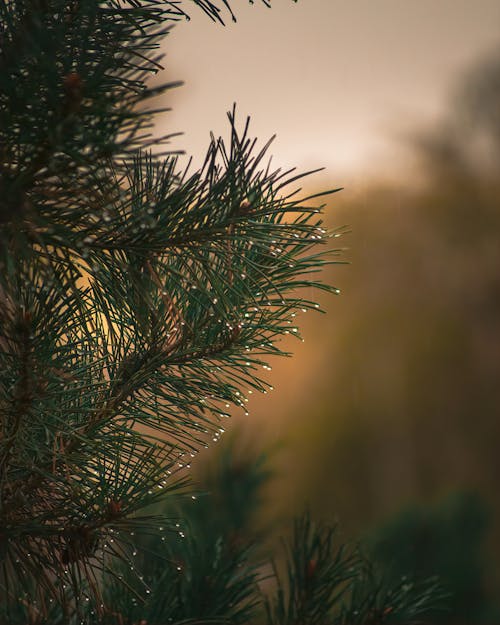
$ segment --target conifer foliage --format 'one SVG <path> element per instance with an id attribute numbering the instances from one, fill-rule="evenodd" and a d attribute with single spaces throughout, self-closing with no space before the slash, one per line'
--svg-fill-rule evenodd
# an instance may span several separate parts
<path id="1" fill-rule="evenodd" d="M 158 45 L 175 22 L 186 18 L 185 5 L 200 8 L 215 21 L 232 14 L 227 3 L 202 0 L 182 3 L 157 0 L 0 0 L 0 610 L 2 623 L 137 623 L 155 625 L 171 622 L 240 622 L 249 617 L 248 582 L 255 583 L 256 573 L 251 567 L 238 577 L 246 549 L 226 560 L 214 591 L 234 592 L 233 600 L 212 594 L 213 611 L 192 615 L 177 608 L 199 592 L 188 581 L 170 583 L 141 617 L 155 581 L 139 567 L 157 562 L 146 546 L 144 535 L 176 536 L 183 533 L 169 515 L 153 514 L 151 505 L 171 498 L 185 486 L 184 469 L 200 448 L 219 438 L 230 405 L 245 409 L 248 390 L 266 392 L 268 385 L 260 376 L 269 356 L 283 353 L 277 340 L 285 334 L 299 334 L 294 322 L 297 312 L 318 307 L 310 298 L 311 288 L 336 291 L 315 278 L 315 273 L 332 260 L 322 248 L 328 237 L 317 209 L 296 194 L 296 173 L 270 170 L 266 160 L 268 144 L 261 149 L 249 135 L 248 123 L 238 132 L 234 109 L 229 115 L 229 142 L 213 138 L 201 171 L 182 170 L 175 156 L 152 147 L 167 144 L 169 136 L 157 138 L 151 132 L 155 111 L 148 102 L 175 85 L 148 86 L 148 78 L 161 69 Z M 185 551 L 199 538 L 194 534 L 186 537 Z M 204 585 L 194 568 L 190 580 Z"/>

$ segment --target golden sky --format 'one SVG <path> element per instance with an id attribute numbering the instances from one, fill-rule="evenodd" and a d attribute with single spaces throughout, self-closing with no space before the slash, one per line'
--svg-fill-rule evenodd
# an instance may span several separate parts
<path id="1" fill-rule="evenodd" d="M 184 136 L 174 140 L 173 147 L 194 155 L 196 164 L 201 163 L 211 130 L 224 134 L 227 130 L 225 113 L 236 101 L 241 117 L 251 114 L 253 133 L 264 141 L 276 132 L 278 136 L 272 150 L 275 166 L 307 168 L 325 166 L 334 182 L 344 186 L 355 185 L 366 177 L 399 171 L 406 161 L 401 139 L 410 130 L 438 119 L 461 72 L 500 42 L 500 0 L 311 0 L 272 0 L 273 8 L 269 9 L 256 0 L 253 6 L 245 0 L 231 0 L 239 21 L 233 24 L 228 16 L 226 27 L 212 23 L 196 8 L 191 9 L 192 21 L 179 24 L 165 40 L 167 79 L 183 79 L 186 85 L 166 97 L 173 109 L 158 126 L 160 131 L 184 131 Z"/>

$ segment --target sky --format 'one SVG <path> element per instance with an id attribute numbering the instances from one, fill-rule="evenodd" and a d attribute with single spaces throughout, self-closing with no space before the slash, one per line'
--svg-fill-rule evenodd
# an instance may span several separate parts
<path id="1" fill-rule="evenodd" d="M 227 136 L 228 125 L 225 114 L 235 101 L 240 119 L 251 116 L 253 133 L 263 142 L 276 133 L 277 138 L 271 149 L 275 166 L 305 169 L 325 167 L 328 175 L 343 186 L 355 185 L 366 178 L 400 175 L 411 164 L 404 140 L 410 132 L 439 120 L 446 110 L 455 84 L 464 70 L 500 43 L 500 0 L 298 0 L 272 0 L 272 10 L 257 1 L 252 5 L 245 0 L 231 0 L 239 21 L 233 23 L 228 14 L 225 27 L 211 22 L 196 6 L 191 9 L 191 20 L 177 25 L 165 40 L 164 79 L 185 81 L 185 85 L 164 97 L 173 110 L 158 124 L 157 132 L 183 131 L 184 135 L 174 140 L 171 146 L 194 156 L 195 165 L 202 162 L 211 131 Z"/>

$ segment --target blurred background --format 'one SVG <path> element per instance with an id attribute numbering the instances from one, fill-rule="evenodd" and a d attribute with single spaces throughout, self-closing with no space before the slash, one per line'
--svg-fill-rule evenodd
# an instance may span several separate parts
<path id="1" fill-rule="evenodd" d="M 397 576 L 410 569 L 423 574 L 439 573 L 453 593 L 452 611 L 441 620 L 456 623 L 500 622 L 500 259 L 500 1 L 496 0 L 358 0 L 351 2 L 336 0 L 273 0 L 273 9 L 237 0 L 231 3 L 239 21 L 218 25 L 193 9 L 190 22 L 181 23 L 167 36 L 164 79 L 185 80 L 185 86 L 168 95 L 172 112 L 162 116 L 157 133 L 184 131 L 170 146 L 194 156 L 194 166 L 202 164 L 211 131 L 227 136 L 226 112 L 235 101 L 242 122 L 249 113 L 254 134 L 264 143 L 275 132 L 278 138 L 271 148 L 274 167 L 326 168 L 306 182 L 308 192 L 343 186 L 329 201 L 325 221 L 331 227 L 347 224 L 352 233 L 341 239 L 349 265 L 334 266 L 324 278 L 341 289 L 341 297 L 317 296 L 328 315 L 303 314 L 301 328 L 305 343 L 291 341 L 294 358 L 273 362 L 268 378 L 276 390 L 249 403 L 250 416 L 235 415 L 232 431 L 260 452 L 268 450 L 273 473 L 262 514 L 268 519 L 285 519 L 308 505 L 316 518 L 339 518 L 345 535 L 359 538 Z"/>

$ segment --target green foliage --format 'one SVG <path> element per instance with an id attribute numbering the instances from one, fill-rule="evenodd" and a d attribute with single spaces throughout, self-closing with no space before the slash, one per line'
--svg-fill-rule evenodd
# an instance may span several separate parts
<path id="1" fill-rule="evenodd" d="M 130 624 L 145 621 L 150 625 L 169 623 L 257 623 L 307 625 L 318 623 L 335 625 L 396 623 L 408 625 L 423 622 L 431 610 L 443 601 L 443 592 L 434 578 L 417 582 L 406 578 L 390 584 L 354 546 L 343 543 L 337 527 L 315 524 L 307 513 L 296 520 L 290 537 L 282 541 L 282 549 L 277 551 L 275 561 L 269 561 L 269 553 L 263 554 L 260 545 L 264 536 L 255 527 L 255 517 L 259 512 L 262 490 L 270 476 L 265 455 L 238 454 L 235 445 L 228 445 L 216 459 L 215 470 L 202 478 L 199 488 L 209 490 L 194 499 L 188 496 L 177 501 L 167 513 L 179 517 L 175 536 L 160 532 L 136 541 L 133 562 L 114 570 L 116 581 L 108 579 L 105 584 L 109 604 L 115 606 L 115 612 L 96 618 L 90 614 L 89 623 Z M 241 509 L 238 504 L 243 497 L 247 504 Z"/>
<path id="2" fill-rule="evenodd" d="M 448 602 L 449 610 L 433 614 L 433 621 L 452 623 L 464 619 L 468 622 L 491 622 L 495 620 L 497 610 L 487 598 L 485 590 L 484 538 L 487 527 L 487 510 L 478 495 L 470 493 L 461 493 L 446 498 L 433 507 L 412 506 L 405 509 L 397 516 L 372 532 L 368 541 L 373 558 L 386 570 L 389 579 L 400 579 L 409 569 L 422 578 L 437 574 L 449 595 Z"/>
<path id="3" fill-rule="evenodd" d="M 438 581 L 431 578 L 419 581 L 409 580 L 405 577 L 397 583 L 389 583 L 358 550 L 338 540 L 337 527 L 317 526 L 307 514 L 295 521 L 293 536 L 284 546 L 287 554 L 285 572 L 280 574 L 275 568 L 277 587 L 276 595 L 266 600 L 267 622 L 271 625 L 312 625 L 316 624 L 351 625 L 398 623 L 408 625 L 422 622 L 434 607 L 442 603 L 444 596 Z"/>
<path id="4" fill-rule="evenodd" d="M 310 623 L 311 625 L 328 622 L 332 609 L 347 590 L 347 582 L 355 576 L 353 555 L 347 553 L 344 545 L 337 547 L 335 539 L 335 528 L 316 528 L 307 515 L 295 522 L 293 535 L 290 543 L 285 543 L 286 557 L 286 572 L 283 578 L 277 570 L 275 573 L 278 584 L 276 599 L 267 602 L 268 622 L 282 625 L 296 623 Z"/>
<path id="5" fill-rule="evenodd" d="M 361 559 L 357 575 L 350 590 L 350 597 L 347 603 L 341 609 L 339 622 L 343 625 L 360 625 L 368 623 L 378 624 L 389 623 L 409 625 L 425 622 L 434 622 L 433 617 L 446 606 L 448 597 L 443 590 L 440 582 L 437 577 L 417 577 L 413 570 L 411 576 L 402 575 L 399 579 L 388 579 L 386 572 L 381 573 L 371 562 Z"/>
<path id="6" fill-rule="evenodd" d="M 120 612 L 132 622 L 143 619 L 152 624 L 160 623 L 209 622 L 242 624 L 251 622 L 260 601 L 257 583 L 262 577 L 258 567 L 263 563 L 258 557 L 259 548 L 257 540 L 259 536 L 255 529 L 255 516 L 260 507 L 262 487 L 270 475 L 264 456 L 245 455 L 236 457 L 235 448 L 231 445 L 225 447 L 222 454 L 208 468 L 199 486 L 200 495 L 188 495 L 175 501 L 171 498 L 166 502 L 168 516 L 177 519 L 175 532 L 144 537 L 136 546 L 135 567 L 144 573 L 141 604 L 134 600 L 126 586 L 120 584 L 106 585 L 110 594 L 110 604 L 123 606 Z M 134 584 L 134 571 L 127 566 L 120 571 L 129 584 Z M 111 617 L 110 623 L 117 622 Z"/>

